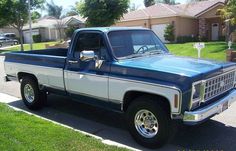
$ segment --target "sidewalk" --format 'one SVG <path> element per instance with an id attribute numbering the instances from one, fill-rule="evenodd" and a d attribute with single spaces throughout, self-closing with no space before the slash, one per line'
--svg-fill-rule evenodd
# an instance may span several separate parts
<path id="1" fill-rule="evenodd" d="M 20 45 L 14 45 L 12 46 L 0 47 L 0 51 L 3 50 L 4 50 L 12 48 L 19 46 Z"/>

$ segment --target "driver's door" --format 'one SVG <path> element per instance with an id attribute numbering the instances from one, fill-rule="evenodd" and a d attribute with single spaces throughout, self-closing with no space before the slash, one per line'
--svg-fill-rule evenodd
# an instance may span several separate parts
<path id="1" fill-rule="evenodd" d="M 106 59 L 107 55 L 107 47 L 105 46 L 103 37 L 101 33 L 87 32 L 81 32 L 77 37 L 77 44 L 73 47 L 74 51 L 68 58 L 65 70 L 65 83 L 67 92 L 73 97 L 78 97 L 83 96 L 93 98 L 104 101 L 108 101 L 108 83 L 109 63 Z M 92 60 L 82 61 L 80 58 L 81 51 L 94 51 L 97 57 L 97 60 L 93 59 Z M 101 66 L 97 66 L 96 63 L 98 60 Z"/>

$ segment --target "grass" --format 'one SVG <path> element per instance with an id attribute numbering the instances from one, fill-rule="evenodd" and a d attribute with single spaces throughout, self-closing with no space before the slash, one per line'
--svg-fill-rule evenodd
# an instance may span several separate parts
<path id="1" fill-rule="evenodd" d="M 35 43 L 33 45 L 33 49 L 35 50 L 46 49 L 45 45 L 47 44 L 52 45 L 59 43 L 60 42 L 55 41 L 53 42 L 49 42 Z M 0 50 L 0 52 L 16 51 L 20 51 L 20 45 L 16 45 L 18 46 L 8 48 L 5 50 Z M 30 45 L 28 44 L 24 44 L 24 50 L 30 50 Z"/>
<path id="2" fill-rule="evenodd" d="M 207 42 L 205 43 L 205 47 L 201 52 L 201 56 L 202 58 L 211 59 L 220 60 L 225 61 L 226 59 L 226 54 L 225 50 L 229 47 L 228 46 L 226 42 Z M 198 55 L 197 49 L 194 49 L 193 47 L 194 43 L 186 43 L 184 44 L 168 44 L 166 45 L 167 47 L 170 51 L 172 53 L 179 56 L 187 56 L 197 58 L 197 53 Z M 236 51 L 236 44 L 234 44 L 233 47 Z"/>
<path id="3" fill-rule="evenodd" d="M 98 140 L 67 128 L 63 127 L 41 119 L 36 117 L 22 112 L 16 111 L 3 104 L 0 104 L 0 150 L 10 151 L 19 150 L 25 151 L 24 150 L 39 151 L 43 150 L 46 151 L 56 151 L 54 150 L 63 151 L 76 151 L 81 150 L 96 151 L 105 150 L 109 151 L 112 150 L 116 151 L 125 150 L 127 149 L 120 148 L 113 146 L 106 145 L 102 143 Z"/>

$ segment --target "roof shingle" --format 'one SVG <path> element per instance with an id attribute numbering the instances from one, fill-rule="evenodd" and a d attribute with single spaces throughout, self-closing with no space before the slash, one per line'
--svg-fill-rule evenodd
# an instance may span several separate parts
<path id="1" fill-rule="evenodd" d="M 226 0 L 209 0 L 207 1 L 193 2 L 186 4 L 171 5 L 158 3 L 158 4 L 148 7 L 144 9 L 138 10 L 124 14 L 120 21 L 124 21 L 135 20 L 153 18 L 160 18 L 167 17 L 180 16 L 191 17 L 195 17 L 202 12 L 216 5 L 220 4 L 224 4 L 224 1 Z"/>

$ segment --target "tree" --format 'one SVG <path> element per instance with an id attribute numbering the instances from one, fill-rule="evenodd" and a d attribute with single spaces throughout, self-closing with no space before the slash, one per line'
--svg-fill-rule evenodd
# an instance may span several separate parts
<path id="1" fill-rule="evenodd" d="M 176 39 L 175 38 L 174 29 L 175 31 L 174 26 L 173 24 L 169 24 L 168 27 L 167 25 L 164 31 L 164 36 L 165 40 L 172 42 Z"/>
<path id="2" fill-rule="evenodd" d="M 1 0 L 0 3 L 0 25 L 1 27 L 8 26 L 14 27 L 19 33 L 20 36 L 21 50 L 24 50 L 23 43 L 23 33 L 22 29 L 24 25 L 28 22 L 29 17 L 27 16 L 29 15 L 28 13 L 29 7 L 28 9 L 28 4 L 27 0 Z M 40 8 L 44 2 L 44 0 L 31 0 L 31 8 L 29 9 L 34 10 Z"/>
<path id="3" fill-rule="evenodd" d="M 218 10 L 222 18 L 230 21 L 231 25 L 235 25 L 236 23 L 236 0 L 228 0 L 224 3 L 226 3 L 225 7 L 222 9 L 220 9 Z"/>
<path id="4" fill-rule="evenodd" d="M 51 3 L 47 3 L 46 6 L 46 10 L 49 16 L 56 17 L 54 18 L 59 19 L 61 17 L 63 8 L 64 7 L 56 5 L 53 0 L 51 0 Z"/>
<path id="5" fill-rule="evenodd" d="M 41 18 L 41 14 L 37 11 L 33 11 L 31 14 L 31 17 L 33 21 L 35 21 L 40 18 Z"/>
<path id="6" fill-rule="evenodd" d="M 65 22 L 64 22 L 63 18 L 59 18 L 61 19 L 57 19 L 56 22 L 55 27 L 59 33 L 59 38 L 62 43 L 62 41 L 63 37 L 62 39 L 63 35 L 62 37 L 63 30 L 65 26 Z"/>
<path id="7" fill-rule="evenodd" d="M 129 9 L 129 11 L 133 11 L 137 10 L 139 6 L 138 7 L 135 3 L 131 3 L 133 4 L 130 4 Z"/>
<path id="8" fill-rule="evenodd" d="M 67 12 L 65 16 L 67 17 L 72 16 L 78 15 L 78 12 L 70 10 L 70 11 Z"/>
<path id="9" fill-rule="evenodd" d="M 77 28 L 72 26 L 68 27 L 65 31 L 65 33 L 67 38 L 71 38 L 74 32 Z"/>
<path id="10" fill-rule="evenodd" d="M 230 40 L 230 36 L 232 31 L 231 30 L 230 25 L 235 25 L 236 23 L 236 0 L 226 0 L 225 2 L 225 6 L 221 9 L 218 10 L 218 12 L 221 16 L 223 20 L 224 19 L 226 23 L 226 36 L 225 40 L 228 41 Z"/>
<path id="11" fill-rule="evenodd" d="M 84 2 L 77 3 L 77 9 L 80 14 L 85 18 L 87 18 L 86 24 L 88 25 L 86 26 L 110 26 L 112 25 L 123 16 L 124 13 L 126 13 L 129 7 L 129 0 L 84 0 Z"/>
<path id="12" fill-rule="evenodd" d="M 66 12 L 66 16 L 65 14 L 66 17 L 71 16 L 79 15 L 78 14 L 78 13 L 76 9 L 76 7 L 72 6 L 70 6 L 70 10 Z"/>
<path id="13" fill-rule="evenodd" d="M 144 0 L 144 3 L 145 7 L 149 7 L 150 6 L 155 5 L 155 0 Z"/>
<path id="14" fill-rule="evenodd" d="M 175 0 L 156 0 L 156 3 L 161 3 L 165 4 L 174 5 L 176 4 Z"/>
<path id="15" fill-rule="evenodd" d="M 53 0 L 51 0 L 51 3 L 47 3 L 46 5 L 46 9 L 48 14 L 48 16 L 52 16 L 53 17 L 56 19 L 56 24 L 54 25 L 57 30 L 59 34 L 59 38 L 61 42 L 62 40 L 62 33 L 65 26 L 65 22 L 63 21 L 62 10 L 63 12 L 63 7 L 61 6 L 56 5 Z"/>

